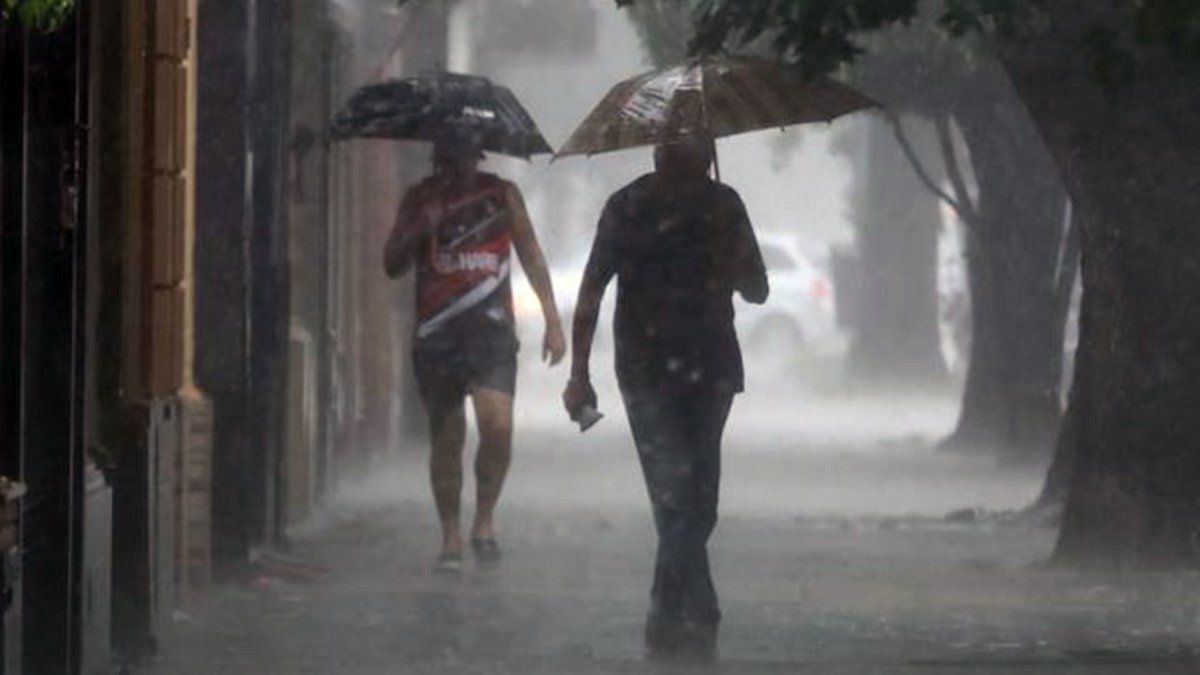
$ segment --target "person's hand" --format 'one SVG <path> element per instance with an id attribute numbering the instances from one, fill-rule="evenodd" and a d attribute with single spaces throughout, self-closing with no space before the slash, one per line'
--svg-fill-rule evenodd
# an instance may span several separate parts
<path id="1" fill-rule="evenodd" d="M 542 356 L 543 361 L 548 361 L 551 366 L 556 366 L 561 362 L 566 353 L 566 342 L 563 330 L 560 323 L 556 321 L 552 321 L 547 324 L 544 336 Z"/>
<path id="2" fill-rule="evenodd" d="M 564 406 L 572 420 L 578 420 L 580 414 L 585 406 L 597 408 L 597 396 L 589 380 L 572 378 L 567 384 L 562 396 Z"/>

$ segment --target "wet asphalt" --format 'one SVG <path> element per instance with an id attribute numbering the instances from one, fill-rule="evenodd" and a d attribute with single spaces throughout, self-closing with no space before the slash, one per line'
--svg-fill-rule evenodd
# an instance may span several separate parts
<path id="1" fill-rule="evenodd" d="M 839 407 L 810 411 L 808 430 L 770 431 L 762 402 L 732 424 L 727 446 L 722 520 L 712 542 L 714 573 L 724 612 L 717 665 L 647 663 L 640 648 L 654 543 L 643 487 L 618 413 L 583 439 L 568 426 L 524 417 L 518 452 L 499 519 L 505 559 L 492 569 L 469 559 L 461 577 L 435 576 L 436 526 L 419 449 L 407 449 L 407 459 L 385 459 L 345 486 L 321 513 L 293 532 L 292 560 L 325 568 L 310 575 L 267 565 L 248 581 L 216 587 L 204 603 L 181 612 L 146 673 L 688 673 L 1200 673 L 1200 575 L 1179 573 L 1097 574 L 1047 566 L 1055 529 L 1011 513 L 1037 491 L 1039 472 L 1007 470 L 938 453 L 918 434 L 902 430 L 871 439 L 822 437 Z M 928 411 L 914 413 L 922 420 L 938 417 Z M 946 518 L 954 506 L 971 509 Z"/>

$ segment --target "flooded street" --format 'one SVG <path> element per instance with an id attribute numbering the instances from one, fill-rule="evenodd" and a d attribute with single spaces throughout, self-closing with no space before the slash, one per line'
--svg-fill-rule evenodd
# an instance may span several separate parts
<path id="1" fill-rule="evenodd" d="M 726 444 L 723 515 L 710 547 L 724 611 L 719 663 L 701 672 L 972 673 L 1195 672 L 1187 645 L 1196 641 L 1199 577 L 1147 573 L 1115 579 L 1044 567 L 1056 530 L 997 513 L 1027 505 L 1041 484 L 1039 471 L 1004 471 L 933 451 L 910 429 L 915 420 L 936 429 L 945 411 L 937 405 L 831 402 L 807 405 L 800 433 L 768 433 L 752 422 L 756 407 L 748 396 L 734 414 Z M 328 574 L 289 574 L 267 568 L 251 584 L 221 589 L 204 606 L 175 615 L 177 634 L 148 673 L 571 673 L 688 672 L 688 667 L 647 664 L 640 650 L 654 538 L 641 480 L 620 415 L 613 414 L 583 438 L 557 415 L 540 426 L 528 414 L 520 431 L 513 472 L 498 519 L 505 557 L 497 570 L 481 569 L 470 560 L 460 579 L 431 574 L 439 539 L 422 460 L 386 464 L 338 495 L 329 508 L 298 531 L 294 559 L 328 568 Z M 842 422 L 842 437 L 829 431 L 838 415 L 881 416 L 886 410 L 908 422 L 908 437 L 862 444 L 862 430 Z M 970 516 L 950 510 L 982 506 Z"/>

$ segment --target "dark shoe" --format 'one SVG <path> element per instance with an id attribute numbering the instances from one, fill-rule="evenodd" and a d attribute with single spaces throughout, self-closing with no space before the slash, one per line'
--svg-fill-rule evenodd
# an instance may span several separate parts
<path id="1" fill-rule="evenodd" d="M 456 576 L 461 574 L 463 570 L 463 558 L 461 553 L 442 553 L 434 567 L 434 573 L 440 575 L 452 575 Z"/>
<path id="2" fill-rule="evenodd" d="M 489 564 L 494 564 L 499 562 L 502 556 L 496 539 L 492 538 L 484 538 L 472 537 L 471 542 L 472 550 L 476 558 L 480 563 Z"/>
<path id="3" fill-rule="evenodd" d="M 686 646 L 687 636 L 685 624 L 680 617 L 651 612 L 646 621 L 644 636 L 646 659 L 653 661 L 675 660 Z"/>
<path id="4" fill-rule="evenodd" d="M 682 652 L 689 661 L 700 663 L 715 663 L 717 659 L 717 645 L 718 625 L 714 623 L 700 623 L 689 621 L 684 624 L 685 637 Z"/>

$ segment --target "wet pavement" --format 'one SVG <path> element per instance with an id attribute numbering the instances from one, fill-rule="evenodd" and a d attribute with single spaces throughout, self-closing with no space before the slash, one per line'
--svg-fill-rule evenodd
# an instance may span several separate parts
<path id="1" fill-rule="evenodd" d="M 744 423 L 727 444 L 724 514 L 712 544 L 716 580 L 725 613 L 719 663 L 699 670 L 726 673 L 1200 673 L 1192 648 L 1200 643 L 1200 576 L 1151 573 L 1113 577 L 1055 569 L 1043 564 L 1053 546 L 1054 530 L 996 512 L 1006 505 L 1019 505 L 1037 488 L 1037 473 L 1006 473 L 935 453 L 918 440 L 880 440 L 863 447 L 812 446 L 789 452 L 778 438 Z M 306 581 L 264 575 L 251 585 L 217 588 L 205 605 L 180 614 L 150 673 L 618 673 L 691 672 L 695 667 L 645 663 L 640 640 L 651 569 L 653 535 L 636 467 L 619 421 L 605 420 L 606 429 L 582 439 L 562 425 L 524 430 L 500 520 L 505 558 L 496 570 L 469 564 L 460 579 L 438 577 L 429 572 L 436 553 L 436 527 L 420 461 L 388 463 L 340 494 L 323 514 L 296 532 L 296 557 L 328 567 L 328 573 Z M 946 519 L 944 507 L 986 505 L 987 510 Z"/>

